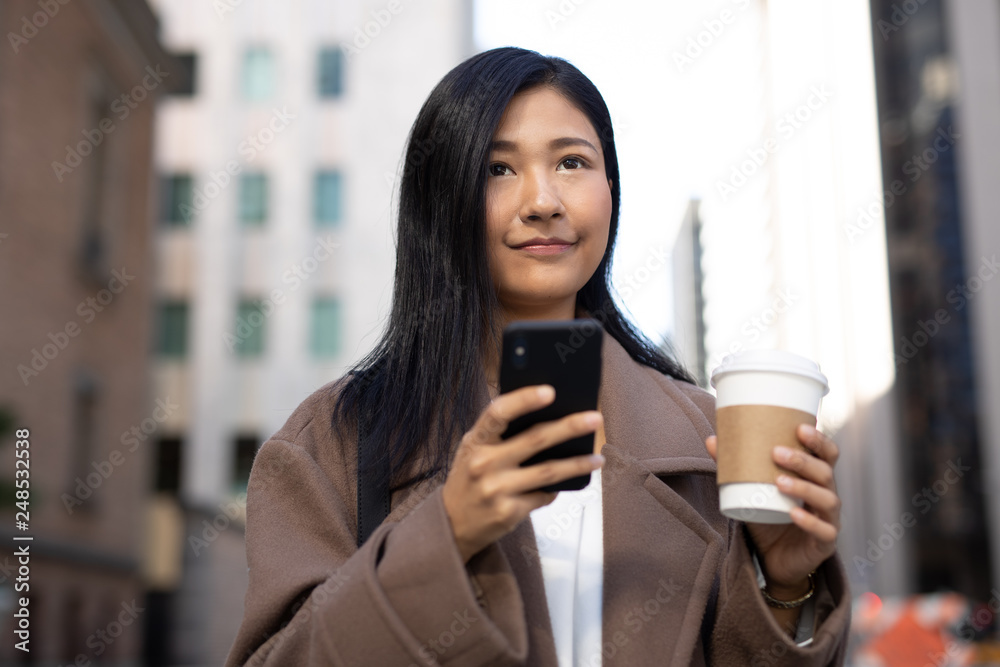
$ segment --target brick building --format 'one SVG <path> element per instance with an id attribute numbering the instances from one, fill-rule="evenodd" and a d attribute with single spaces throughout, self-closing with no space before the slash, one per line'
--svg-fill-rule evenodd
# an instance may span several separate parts
<path id="1" fill-rule="evenodd" d="M 5 641 L 0 642 L 0 664 L 51 664 L 76 661 L 134 662 L 142 655 L 143 627 L 148 621 L 144 559 L 150 435 L 171 419 L 170 398 L 150 396 L 147 368 L 151 337 L 151 200 L 154 100 L 186 75 L 158 43 L 158 22 L 145 2 L 99 0 L 83 2 L 8 0 L 0 5 L 0 203 L 0 313 L 0 409 L 4 414 L 0 443 L 0 623 Z M 30 535 L 30 654 L 14 649 L 11 613 L 16 604 L 12 550 L 13 534 Z M 30 430 L 30 521 L 26 532 L 14 530 L 15 429 Z"/>

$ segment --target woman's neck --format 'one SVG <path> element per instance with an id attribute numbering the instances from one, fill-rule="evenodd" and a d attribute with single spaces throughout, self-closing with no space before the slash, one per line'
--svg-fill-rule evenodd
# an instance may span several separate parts
<path id="1" fill-rule="evenodd" d="M 563 302 L 554 306 L 547 306 L 543 308 L 521 308 L 515 309 L 504 307 L 501 311 L 499 327 L 500 332 L 511 322 L 521 320 L 568 320 L 581 317 L 587 317 L 587 312 L 575 305 L 575 296 L 572 302 Z M 499 395 L 499 380 L 500 350 L 496 349 L 491 345 L 487 345 L 484 351 L 484 374 L 491 399 Z"/>

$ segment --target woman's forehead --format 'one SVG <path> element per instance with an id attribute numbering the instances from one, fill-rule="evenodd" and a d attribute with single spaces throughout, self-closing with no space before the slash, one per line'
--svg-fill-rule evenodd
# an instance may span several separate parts
<path id="1" fill-rule="evenodd" d="M 599 151 L 599 144 L 597 132 L 586 115 L 561 92 L 550 86 L 541 86 L 517 93 L 512 99 L 505 110 L 494 136 L 495 147 L 503 149 L 515 149 L 523 143 L 553 143 L 553 148 L 560 148 L 570 143 L 564 139 L 582 139 Z M 563 145 L 556 145 L 561 140 Z"/>

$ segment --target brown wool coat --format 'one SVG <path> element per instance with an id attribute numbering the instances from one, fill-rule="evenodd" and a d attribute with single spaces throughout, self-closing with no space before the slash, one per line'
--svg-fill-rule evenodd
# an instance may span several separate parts
<path id="1" fill-rule="evenodd" d="M 393 492 L 391 514 L 359 551 L 356 547 L 356 441 L 340 442 L 330 434 L 331 407 L 337 384 L 332 382 L 308 397 L 258 453 L 249 482 L 246 532 L 250 582 L 245 602 L 245 616 L 226 665 L 408 667 L 412 665 L 553 667 L 557 665 L 539 559 L 530 519 L 463 565 L 443 505 L 439 478 Z M 617 340 L 605 335 L 600 402 L 605 419 L 603 488 L 604 578 L 602 614 L 605 667 L 669 665 L 842 665 L 849 619 L 849 594 L 840 558 L 831 558 L 818 569 L 815 640 L 810 647 L 798 648 L 777 625 L 758 591 L 755 572 L 740 525 L 719 514 L 714 464 L 702 444 L 714 427 L 714 400 L 710 394 L 633 361 Z M 703 618 L 713 598 L 714 617 Z"/>

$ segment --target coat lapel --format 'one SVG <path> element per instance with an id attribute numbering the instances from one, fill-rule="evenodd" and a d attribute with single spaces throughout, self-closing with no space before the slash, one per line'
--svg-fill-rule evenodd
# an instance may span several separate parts
<path id="1" fill-rule="evenodd" d="M 658 373 L 635 362 L 613 337 L 605 336 L 601 400 L 607 443 L 603 449 L 606 459 L 603 473 L 604 535 L 603 666 L 669 664 L 690 665 L 700 634 L 700 626 L 724 548 L 724 541 L 691 504 L 670 485 L 670 476 L 685 474 L 715 476 L 715 465 L 704 447 L 704 439 L 714 431 L 711 422 L 675 384 Z"/>

